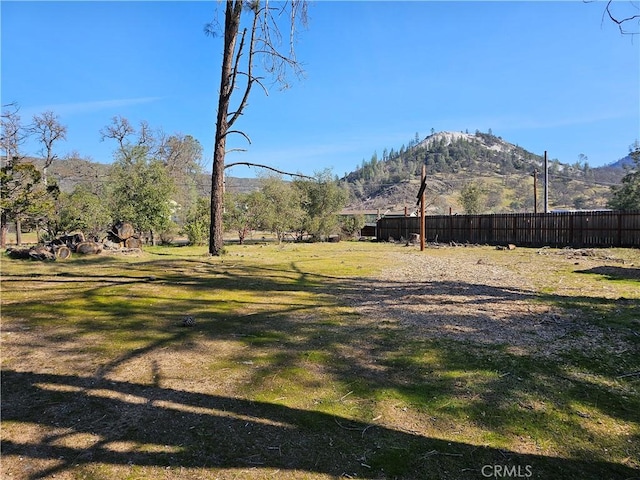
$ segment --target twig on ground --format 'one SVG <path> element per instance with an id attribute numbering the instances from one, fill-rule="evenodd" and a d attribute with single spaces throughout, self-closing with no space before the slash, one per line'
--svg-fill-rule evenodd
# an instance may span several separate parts
<path id="1" fill-rule="evenodd" d="M 362 432 L 361 436 L 364 437 L 365 432 L 370 428 L 374 426 L 375 425 L 369 425 L 363 429 Z"/>
<path id="2" fill-rule="evenodd" d="M 339 401 L 343 401 L 345 398 L 353 393 L 353 391 L 349 391 L 349 392 L 342 396 Z"/>
<path id="3" fill-rule="evenodd" d="M 348 427 L 343 425 L 336 419 L 334 419 L 335 423 L 341 428 L 346 430 L 350 430 L 354 431 L 356 430 L 360 430 L 360 428 L 358 427 Z"/>
<path id="4" fill-rule="evenodd" d="M 464 455 L 462 454 L 456 453 L 452 453 L 440 452 L 436 450 L 433 450 L 426 453 L 426 454 L 422 456 L 423 459 L 433 455 L 439 455 L 448 456 L 461 457 Z"/>

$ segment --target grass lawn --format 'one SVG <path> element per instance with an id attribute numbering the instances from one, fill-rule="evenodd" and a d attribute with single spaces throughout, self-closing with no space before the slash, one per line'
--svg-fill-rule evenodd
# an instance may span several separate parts
<path id="1" fill-rule="evenodd" d="M 640 251 L 616 249 L 581 252 L 523 249 L 506 252 L 487 247 L 417 249 L 389 243 L 343 242 L 337 243 L 228 245 L 224 257 L 209 257 L 201 247 L 153 247 L 138 256 L 97 255 L 55 262 L 2 259 L 2 479 L 333 479 L 340 478 L 469 479 L 496 478 L 575 479 L 640 479 Z M 529 280 L 534 290 L 522 296 L 535 312 L 542 305 L 553 309 L 555 322 L 571 316 L 575 346 L 545 355 L 510 348 L 509 342 L 479 342 L 466 337 L 426 335 L 399 319 L 362 313 L 351 298 L 392 299 L 412 282 L 382 282 L 386 272 L 425 258 L 444 263 L 476 258 Z M 505 286 L 502 292 L 507 317 L 510 291 Z M 193 316 L 196 322 L 191 328 L 182 325 L 184 316 Z M 466 324 L 473 325 L 476 313 L 470 310 Z M 438 321 L 446 323 L 446 304 Z M 438 278 L 432 278 L 429 288 L 438 288 Z"/>

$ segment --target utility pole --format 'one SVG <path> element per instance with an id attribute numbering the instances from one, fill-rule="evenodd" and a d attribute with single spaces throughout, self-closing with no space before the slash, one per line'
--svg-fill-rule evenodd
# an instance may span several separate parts
<path id="1" fill-rule="evenodd" d="M 548 184 L 549 186 L 548 165 L 548 161 L 547 152 L 545 149 L 544 154 L 544 213 L 549 213 L 549 191 Z"/>
<path id="2" fill-rule="evenodd" d="M 534 183 L 533 191 L 534 195 L 534 214 L 537 214 L 537 173 L 538 173 L 537 169 L 534 169 L 533 173 Z"/>
<path id="3" fill-rule="evenodd" d="M 421 183 L 425 188 L 422 188 L 422 193 L 420 201 L 421 205 L 420 242 L 420 247 L 421 251 L 424 251 L 425 247 L 426 228 L 425 221 L 425 202 L 426 179 L 426 165 L 422 165 Z"/>
<path id="4" fill-rule="evenodd" d="M 418 200 L 417 204 L 421 205 L 420 206 L 420 250 L 424 252 L 425 244 L 426 229 L 425 226 L 425 200 L 426 178 L 426 165 L 422 164 L 422 168 L 421 181 L 421 185 L 417 196 Z"/>

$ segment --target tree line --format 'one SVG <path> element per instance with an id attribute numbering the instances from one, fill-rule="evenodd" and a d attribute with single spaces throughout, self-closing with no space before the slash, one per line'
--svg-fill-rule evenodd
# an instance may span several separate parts
<path id="1" fill-rule="evenodd" d="M 60 159 L 57 153 L 60 142 L 66 139 L 66 128 L 52 111 L 34 116 L 30 124 L 22 124 L 17 106 L 11 104 L 2 114 L 2 131 L 0 139 L 2 152 L 1 185 L 2 248 L 6 246 L 9 223 L 15 225 L 16 243 L 21 244 L 22 229 L 37 230 L 42 241 L 75 231 L 83 231 L 88 238 L 99 240 L 115 221 L 130 222 L 139 234 L 153 243 L 170 241 L 178 234 L 185 234 L 192 243 L 205 243 L 209 240 L 210 199 L 202 196 L 200 185 L 203 176 L 202 147 L 195 137 L 178 133 L 168 135 L 160 129 L 153 129 L 145 120 L 135 125 L 122 116 L 116 116 L 100 131 L 101 139 L 114 144 L 113 161 L 102 178 L 89 175 L 78 180 L 71 191 L 63 191 L 50 171 L 52 164 L 67 163 L 77 165 L 79 155 L 75 152 Z M 224 227 L 237 232 L 241 241 L 253 230 L 258 229 L 274 232 L 280 241 L 286 233 L 294 232 L 296 238 L 322 238 L 341 231 L 337 214 L 347 202 L 348 194 L 327 171 L 323 171 L 313 178 L 286 182 L 277 176 L 263 177 L 261 190 L 247 194 L 225 194 Z M 28 157 L 22 151 L 23 143 L 34 138 L 41 147 L 38 158 Z"/>
<path id="2" fill-rule="evenodd" d="M 254 232 L 272 232 L 279 243 L 285 240 L 308 241 L 326 240 L 332 235 L 338 234 L 349 237 L 357 235 L 364 224 L 364 216 L 358 215 L 342 216 L 338 214 L 348 201 L 348 190 L 331 174 L 330 170 L 323 170 L 315 175 L 313 179 L 296 179 L 292 181 L 285 181 L 281 175 L 268 174 L 260 177 L 260 187 L 255 191 L 243 193 L 226 193 L 223 220 L 225 231 L 235 232 L 241 245 Z M 198 203 L 197 211 L 186 221 L 185 232 L 192 244 L 207 244 L 209 224 L 206 218 L 210 209 L 209 199 L 201 198 Z"/>

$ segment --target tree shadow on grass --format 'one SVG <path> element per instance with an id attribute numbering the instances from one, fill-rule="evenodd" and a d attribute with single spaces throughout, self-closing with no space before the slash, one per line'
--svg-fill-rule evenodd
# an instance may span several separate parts
<path id="1" fill-rule="evenodd" d="M 582 270 L 576 270 L 576 273 L 585 274 L 601 275 L 610 280 L 631 280 L 640 281 L 640 268 L 636 268 L 615 266 L 600 266 Z"/>
<path id="2" fill-rule="evenodd" d="M 550 328 L 536 314 L 508 315 L 499 322 L 483 308 L 496 305 L 506 313 L 516 303 L 537 299 L 535 292 L 514 288 L 436 281 L 417 283 L 408 281 L 382 282 L 365 278 L 345 278 L 309 273 L 292 264 L 288 270 L 266 267 L 223 266 L 191 260 L 143 263 L 124 275 L 88 273 L 86 290 L 80 293 L 87 316 L 68 325 L 81 335 L 98 335 L 107 343 L 112 336 L 131 338 L 131 343 L 86 376 L 58 375 L 8 370 L 3 374 L 4 455 L 53 462 L 27 478 L 38 478 L 87 464 L 102 463 L 122 466 L 190 467 L 204 469 L 266 467 L 339 476 L 344 473 L 362 478 L 483 478 L 483 465 L 532 466 L 533 478 L 631 478 L 639 472 L 623 465 L 594 458 L 589 451 L 576 453 L 578 460 L 529 455 L 439 439 L 389 427 L 353 421 L 341 416 L 265 402 L 160 387 L 161 381 L 148 385 L 107 379 L 119 366 L 161 350 L 175 356 L 201 338 L 211 341 L 231 339 L 248 347 L 227 359 L 237 364 L 267 359 L 263 365 L 248 368 L 250 385 L 260 387 L 262 379 L 275 377 L 288 368 L 310 366 L 301 360 L 319 351 L 327 358 L 313 365 L 324 370 L 330 382 L 348 386 L 364 399 L 390 391 L 425 412 L 434 405 L 428 400 L 434 395 L 444 399 L 468 395 L 472 400 L 447 409 L 453 415 L 494 432 L 512 435 L 519 422 L 555 431 L 554 416 L 521 407 L 517 412 L 503 403 L 525 398 L 531 391 L 572 417 L 564 422 L 575 430 L 581 420 L 571 403 L 580 403 L 627 422 L 638 422 L 638 400 L 580 378 L 562 379 L 566 372 L 556 360 L 541 362 L 532 356 L 505 354 L 503 344 L 518 343 L 523 325 Z M 3 315 L 38 320 L 43 327 L 40 337 L 50 352 L 56 352 L 60 342 L 55 331 L 47 338 L 46 321 L 67 316 L 77 304 L 51 300 L 43 310 L 39 297 L 5 307 Z M 417 303 L 433 308 L 426 313 L 415 313 L 411 321 L 432 331 L 434 338 L 426 340 L 404 325 L 380 317 L 409 309 Z M 246 298 L 223 312 L 203 294 L 215 290 L 260 292 L 258 299 Z M 478 391 L 463 391 L 463 372 L 496 372 Z M 324 319 L 321 307 L 354 306 L 379 315 L 369 318 L 350 312 Z M 436 341 L 452 325 L 477 333 L 492 343 L 466 342 L 461 334 Z M 313 294 L 313 301 L 283 304 L 277 295 L 302 291 Z M 25 439 L 11 429 L 27 425 L 42 427 L 43 434 Z M 194 313 L 198 321 L 196 328 L 182 328 L 176 322 L 183 313 Z M 36 277 L 30 281 L 80 283 L 76 276 Z M 153 273 L 160 292 L 138 291 L 148 280 L 147 273 Z M 491 330 L 481 331 L 490 322 L 499 323 L 504 338 L 490 338 Z M 591 373 L 593 366 L 584 358 L 572 358 L 573 366 Z M 469 301 L 473 307 L 463 316 L 452 313 L 451 308 Z M 172 298 L 173 287 L 189 291 L 188 298 Z M 429 348 L 438 358 L 439 366 L 423 358 Z M 439 303 L 443 295 L 453 300 L 447 306 Z M 84 348 L 79 341 L 70 335 L 74 348 Z M 557 393 L 559 386 L 570 393 Z"/>
<path id="3" fill-rule="evenodd" d="M 315 411 L 302 410 L 277 404 L 85 377 L 33 373 L 9 370 L 2 373 L 3 421 L 6 425 L 2 445 L 5 474 L 31 479 L 50 477 L 57 473 L 80 468 L 87 464 L 108 464 L 130 468 L 137 466 L 168 468 L 180 467 L 201 469 L 246 468 L 254 467 L 326 474 L 335 477 L 346 475 L 361 478 L 486 478 L 493 475 L 493 465 L 530 471 L 533 478 L 635 478 L 639 472 L 621 465 L 602 461 L 574 460 L 525 454 L 432 438 Z M 48 460 L 47 466 L 25 474 L 18 469 L 25 464 L 15 459 Z M 41 435 L 22 439 L 15 422 L 25 425 L 43 427 Z"/>

